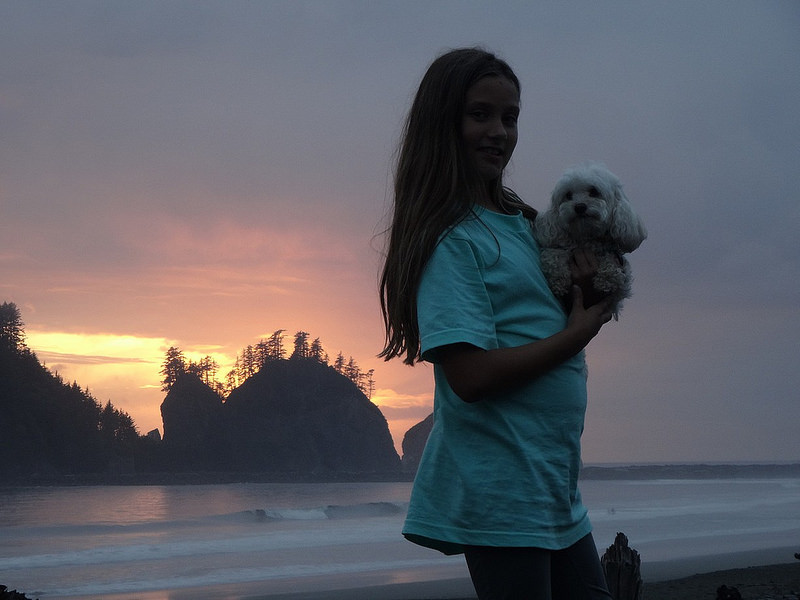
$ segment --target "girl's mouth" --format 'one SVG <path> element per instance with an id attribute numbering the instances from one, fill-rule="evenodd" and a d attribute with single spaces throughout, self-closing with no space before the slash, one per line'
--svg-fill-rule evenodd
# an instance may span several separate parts
<path id="1" fill-rule="evenodd" d="M 482 147 L 478 149 L 481 152 L 493 156 L 502 157 L 504 153 L 502 149 L 495 147 Z"/>

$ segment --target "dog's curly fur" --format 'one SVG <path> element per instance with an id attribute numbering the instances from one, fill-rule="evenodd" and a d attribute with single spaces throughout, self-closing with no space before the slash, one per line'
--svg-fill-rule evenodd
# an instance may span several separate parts
<path id="1" fill-rule="evenodd" d="M 534 234 L 541 248 L 541 267 L 555 296 L 564 302 L 568 301 L 572 285 L 569 263 L 573 250 L 581 246 L 594 252 L 598 261 L 598 270 L 593 281 L 594 289 L 611 295 L 614 319 L 618 319 L 623 299 L 631 296 L 631 267 L 624 254 L 634 251 L 646 238 L 647 232 L 640 218 L 636 215 L 623 191 L 619 179 L 602 164 L 591 162 L 568 169 L 557 183 L 552 193 L 550 209 L 536 217 L 534 224 Z"/>

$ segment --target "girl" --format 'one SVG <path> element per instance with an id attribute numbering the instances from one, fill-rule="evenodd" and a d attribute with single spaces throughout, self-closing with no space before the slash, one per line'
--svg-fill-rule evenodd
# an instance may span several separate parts
<path id="1" fill-rule="evenodd" d="M 463 553 L 480 600 L 582 599 L 609 598 L 591 533 L 591 527 L 577 487 L 586 392 L 583 348 L 612 316 L 605 302 L 584 306 L 584 291 L 576 285 L 568 315 L 549 290 L 539 267 L 539 252 L 530 228 L 536 212 L 503 186 L 502 175 L 516 145 L 520 98 L 519 81 L 507 63 L 480 49 L 460 49 L 443 54 L 431 64 L 421 83 L 408 116 L 395 175 L 394 210 L 381 286 L 381 305 L 387 334 L 383 358 L 403 357 L 409 365 L 421 360 L 433 363 L 435 383 L 434 424 L 417 473 L 403 533 L 410 541 L 450 554 Z M 589 292 L 594 257 L 578 252 L 573 260 L 573 278 Z"/>

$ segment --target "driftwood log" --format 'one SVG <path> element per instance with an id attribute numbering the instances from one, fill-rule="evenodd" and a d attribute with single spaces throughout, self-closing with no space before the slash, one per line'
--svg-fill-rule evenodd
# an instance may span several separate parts
<path id="1" fill-rule="evenodd" d="M 614 542 L 606 551 L 601 558 L 601 564 L 603 568 L 609 590 L 614 600 L 643 600 L 643 587 L 640 569 L 641 559 L 638 552 L 628 546 L 628 539 L 623 533 L 618 532 Z"/>

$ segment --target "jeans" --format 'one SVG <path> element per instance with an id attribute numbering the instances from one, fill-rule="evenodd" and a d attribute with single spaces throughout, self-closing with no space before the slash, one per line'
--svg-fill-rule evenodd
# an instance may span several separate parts
<path id="1" fill-rule="evenodd" d="M 549 550 L 531 547 L 503 547 L 465 546 L 465 555 L 471 578 L 476 590 L 479 600 L 613 600 L 607 588 L 593 537 L 589 534 L 570 547 L 560 550 Z"/>

